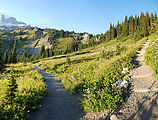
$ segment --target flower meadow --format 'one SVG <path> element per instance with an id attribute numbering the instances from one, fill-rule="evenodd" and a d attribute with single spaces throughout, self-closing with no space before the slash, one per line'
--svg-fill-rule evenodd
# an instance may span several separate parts
<path id="1" fill-rule="evenodd" d="M 25 119 L 28 117 L 27 113 L 39 107 L 38 103 L 46 94 L 46 87 L 45 80 L 42 75 L 38 73 L 38 72 L 31 63 L 25 64 L 20 63 L 18 64 L 11 64 L 7 65 L 2 74 L 0 74 L 0 119 L 4 120 L 8 120 Z"/>
<path id="2" fill-rule="evenodd" d="M 148 47 L 146 50 L 145 58 L 146 64 L 150 65 L 154 71 L 154 75 L 158 78 L 158 32 L 157 35 L 154 35 L 149 38 L 151 39 Z"/>
<path id="3" fill-rule="evenodd" d="M 79 93 L 83 95 L 81 99 L 83 108 L 87 111 L 93 112 L 97 112 L 101 111 L 105 109 L 112 109 L 116 107 L 123 102 L 125 92 L 122 87 L 117 87 L 116 85 L 117 81 L 119 81 L 125 78 L 128 73 L 127 71 L 133 68 L 133 58 L 138 50 L 142 47 L 142 45 L 147 39 L 146 37 L 136 42 L 131 44 L 125 45 L 125 42 L 118 44 L 113 47 L 113 50 L 108 49 L 104 50 L 99 54 L 90 56 L 74 56 L 69 58 L 69 63 L 66 62 L 66 58 L 44 61 L 37 63 L 39 65 L 45 70 L 53 75 L 57 76 L 62 82 L 64 84 L 65 88 L 69 89 L 72 93 Z M 108 48 L 108 46 L 105 47 Z"/>

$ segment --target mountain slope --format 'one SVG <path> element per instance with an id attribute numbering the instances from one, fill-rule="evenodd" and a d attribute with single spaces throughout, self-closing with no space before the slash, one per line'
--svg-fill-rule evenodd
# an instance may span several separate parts
<path id="1" fill-rule="evenodd" d="M 5 31 L 12 30 L 20 28 L 28 28 L 31 26 L 23 22 L 17 21 L 18 20 L 14 17 L 9 17 L 3 14 L 0 14 L 0 29 L 4 30 Z"/>
<path id="2" fill-rule="evenodd" d="M 7 50 L 11 52 L 14 41 L 15 39 L 17 42 L 17 50 L 18 54 L 22 54 L 24 49 L 26 49 L 29 53 L 33 54 L 35 53 L 39 53 L 40 51 L 41 46 L 45 46 L 46 50 L 47 49 L 53 48 L 57 55 L 58 54 L 62 54 L 66 53 L 73 43 L 77 44 L 78 46 L 82 44 L 82 43 L 86 45 L 92 36 L 91 34 L 85 33 L 78 33 L 66 31 L 61 30 L 49 29 L 41 29 L 37 27 L 29 27 L 31 28 L 26 28 L 13 30 L 6 32 L 2 34 L 3 44 L 3 50 L 9 49 Z"/>

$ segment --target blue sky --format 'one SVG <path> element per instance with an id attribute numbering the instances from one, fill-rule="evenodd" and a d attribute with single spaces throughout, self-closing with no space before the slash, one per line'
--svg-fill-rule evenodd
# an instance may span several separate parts
<path id="1" fill-rule="evenodd" d="M 118 20 L 120 21 L 124 20 L 124 16 L 127 15 L 127 16 L 132 15 L 139 14 L 142 12 L 141 11 L 145 13 L 147 11 L 151 12 L 155 12 L 155 10 L 158 14 L 158 0 L 0 0 L 0 12 L 4 12 L 10 16 L 16 17 L 19 21 L 22 21 L 27 23 L 31 25 L 32 26 L 37 26 L 43 28 L 49 28 L 62 29 L 71 31 L 73 30 L 76 32 L 88 32 L 94 34 L 101 33 L 105 33 L 105 31 L 109 28 L 109 24 L 112 23 L 112 24 L 116 24 Z"/>

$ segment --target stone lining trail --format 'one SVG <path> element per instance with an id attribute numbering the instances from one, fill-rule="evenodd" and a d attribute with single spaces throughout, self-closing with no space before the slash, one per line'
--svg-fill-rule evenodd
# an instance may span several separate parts
<path id="1" fill-rule="evenodd" d="M 135 67 L 134 69 L 130 71 L 130 73 L 132 76 L 131 80 L 132 88 L 131 93 L 129 97 L 125 103 L 113 113 L 113 114 L 117 116 L 117 119 L 122 120 L 158 120 L 158 79 L 156 79 L 153 75 L 153 70 L 149 67 L 151 66 L 146 65 L 144 61 L 144 57 L 143 56 L 145 52 L 145 48 L 148 46 L 149 42 L 150 39 L 148 39 L 141 50 L 137 52 L 136 58 L 135 61 Z"/>

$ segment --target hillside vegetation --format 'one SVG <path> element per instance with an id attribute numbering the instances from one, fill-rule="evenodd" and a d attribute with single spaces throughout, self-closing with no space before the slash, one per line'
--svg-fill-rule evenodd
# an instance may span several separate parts
<path id="1" fill-rule="evenodd" d="M 0 71 L 1 69 L 0 78 L 0 119 L 26 119 L 27 113 L 37 108 L 39 102 L 46 94 L 46 84 L 41 74 L 36 70 L 31 62 L 35 63 L 54 76 L 58 77 L 64 85 L 66 89 L 68 89 L 74 94 L 80 94 L 82 95 L 81 99 L 84 110 L 92 112 L 98 112 L 107 109 L 113 109 L 120 105 L 124 102 L 129 86 L 129 79 L 128 74 L 130 69 L 134 68 L 133 59 L 137 51 L 141 49 L 143 44 L 149 39 L 151 39 L 151 41 L 145 56 L 147 64 L 151 65 L 154 70 L 156 76 L 158 76 L 157 45 L 158 34 L 157 19 L 157 15 L 152 13 L 149 15 L 148 11 L 145 16 L 142 12 L 140 16 L 130 17 L 125 16 L 125 20 L 121 23 L 120 22 L 115 26 L 111 24 L 109 30 L 105 32 L 105 34 L 92 35 L 87 33 L 78 33 L 61 30 L 49 29 L 42 29 L 35 27 L 31 27 L 27 29 L 19 29 L 10 31 L 6 33 L 2 33 L 2 46 L 0 41 Z M 123 86 L 119 86 L 119 81 L 126 81 L 127 83 Z"/>
<path id="2" fill-rule="evenodd" d="M 7 120 L 23 119 L 27 117 L 27 113 L 28 113 L 33 110 L 34 110 L 39 107 L 38 103 L 46 94 L 46 85 L 44 81 L 44 79 L 41 74 L 39 74 L 37 70 L 35 70 L 34 66 L 31 64 L 30 63 L 26 64 L 18 63 L 20 64 L 13 64 L 7 65 L 2 74 L 0 74 L 0 119 Z"/>

